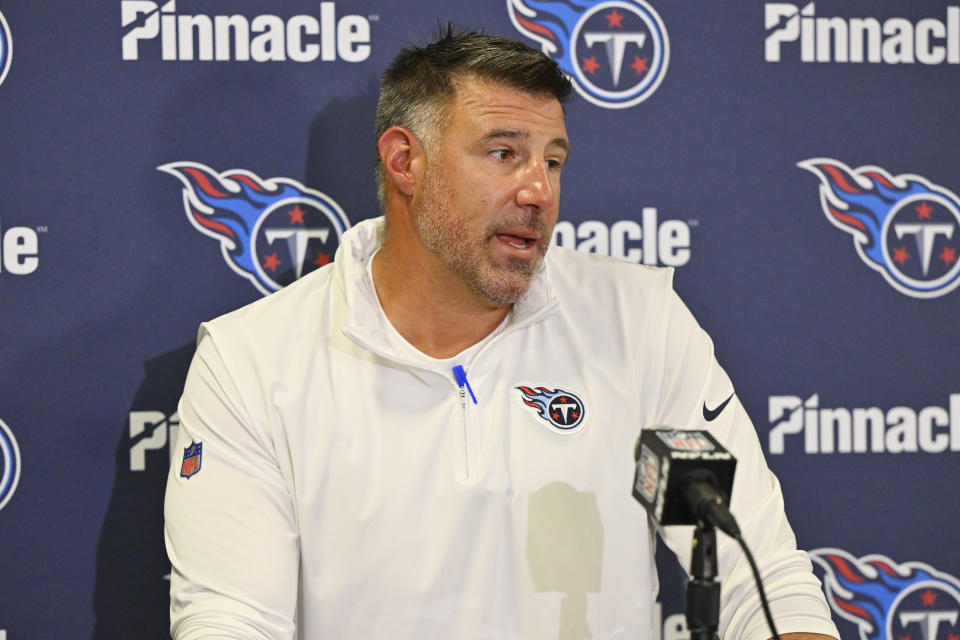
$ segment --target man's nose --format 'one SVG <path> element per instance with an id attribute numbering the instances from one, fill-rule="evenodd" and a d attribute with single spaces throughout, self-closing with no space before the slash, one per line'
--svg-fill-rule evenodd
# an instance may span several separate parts
<path id="1" fill-rule="evenodd" d="M 521 169 L 520 184 L 517 194 L 517 204 L 522 207 L 532 207 L 540 211 L 546 210 L 554 205 L 557 194 L 557 187 L 544 160 L 537 160 L 529 163 Z"/>

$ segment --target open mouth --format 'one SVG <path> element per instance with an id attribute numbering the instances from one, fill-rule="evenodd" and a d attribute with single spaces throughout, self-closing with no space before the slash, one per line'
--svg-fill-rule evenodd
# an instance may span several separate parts
<path id="1" fill-rule="evenodd" d="M 526 249 L 531 247 L 537 243 L 537 237 L 514 234 L 497 234 L 497 238 L 514 248 L 521 249 Z"/>

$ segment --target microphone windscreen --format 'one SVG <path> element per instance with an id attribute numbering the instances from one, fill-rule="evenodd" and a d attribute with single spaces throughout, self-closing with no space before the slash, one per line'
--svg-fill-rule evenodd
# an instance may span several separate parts
<path id="1" fill-rule="evenodd" d="M 697 517 L 691 510 L 681 490 L 684 480 L 690 477 L 709 478 L 725 499 L 725 504 L 729 504 L 729 496 L 732 490 L 736 460 L 709 432 L 701 430 L 680 430 L 659 426 L 642 430 L 635 450 L 636 470 L 633 495 L 644 507 L 655 521 L 662 525 L 697 524 Z"/>

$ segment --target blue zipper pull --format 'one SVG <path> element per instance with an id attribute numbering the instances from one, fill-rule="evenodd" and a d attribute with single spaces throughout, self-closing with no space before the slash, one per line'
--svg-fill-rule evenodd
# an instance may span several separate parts
<path id="1" fill-rule="evenodd" d="M 474 404 L 478 404 L 476 397 L 467 379 L 465 371 L 461 365 L 457 365 L 452 369 L 457 383 L 461 388 L 466 387 L 472 399 Z"/>

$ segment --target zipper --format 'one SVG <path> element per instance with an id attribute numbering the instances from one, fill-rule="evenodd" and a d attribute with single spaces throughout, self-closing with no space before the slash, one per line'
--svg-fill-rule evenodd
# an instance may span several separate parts
<path id="1" fill-rule="evenodd" d="M 452 370 L 458 389 L 458 394 L 461 410 L 463 437 L 465 473 L 465 479 L 470 480 L 471 475 L 470 470 L 470 466 L 471 453 L 476 454 L 472 436 L 470 431 L 467 394 L 468 393 L 474 404 L 478 404 L 476 397 L 467 379 L 466 373 L 461 365 L 456 365 Z"/>
<path id="2" fill-rule="evenodd" d="M 461 398 L 465 409 L 465 390 L 468 391 L 474 404 L 478 404 L 477 400 L 466 376 L 466 373 L 461 365 L 456 365 L 452 370 L 460 391 Z"/>

